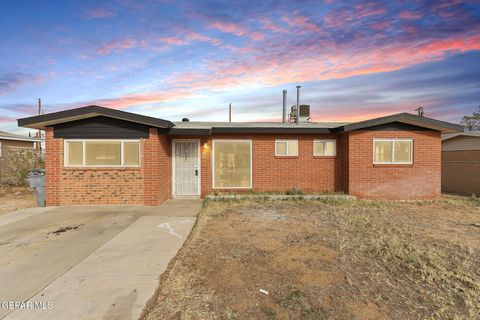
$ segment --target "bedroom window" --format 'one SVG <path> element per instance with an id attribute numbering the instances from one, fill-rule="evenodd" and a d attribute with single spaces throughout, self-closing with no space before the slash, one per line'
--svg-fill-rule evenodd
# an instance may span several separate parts
<path id="1" fill-rule="evenodd" d="M 298 156 L 298 140 L 276 140 L 275 143 L 275 155 L 278 156 Z"/>
<path id="2" fill-rule="evenodd" d="M 334 140 L 314 140 L 314 156 L 336 156 L 336 141 Z"/>
<path id="3" fill-rule="evenodd" d="M 413 164 L 413 139 L 374 139 L 374 158 L 373 160 L 374 164 Z"/>
<path id="4" fill-rule="evenodd" d="M 213 140 L 213 188 L 252 188 L 252 161 L 251 140 Z"/>
<path id="5" fill-rule="evenodd" d="M 113 167 L 136 166 L 140 166 L 139 145 L 139 141 L 127 140 L 65 140 L 65 166 L 69 167 Z"/>

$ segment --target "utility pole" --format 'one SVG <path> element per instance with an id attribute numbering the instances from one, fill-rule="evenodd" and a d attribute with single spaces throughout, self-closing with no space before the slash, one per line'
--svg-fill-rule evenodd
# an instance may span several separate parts
<path id="1" fill-rule="evenodd" d="M 419 117 L 424 117 L 424 108 L 420 106 L 421 107 L 419 107 L 416 109 L 414 110 L 417 111 Z"/>
<path id="2" fill-rule="evenodd" d="M 42 113 L 42 107 L 41 98 L 38 98 L 38 115 L 41 115 Z M 40 128 L 37 133 L 38 139 L 41 139 L 42 136 Z M 40 152 L 41 150 L 41 141 L 39 142 L 37 142 L 37 148 Z"/>
<path id="3" fill-rule="evenodd" d="M 232 105 L 230 101 L 229 106 L 229 122 L 232 122 Z"/>

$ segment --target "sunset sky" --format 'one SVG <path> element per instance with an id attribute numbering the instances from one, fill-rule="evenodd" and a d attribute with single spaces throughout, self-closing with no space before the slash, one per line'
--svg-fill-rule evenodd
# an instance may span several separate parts
<path id="1" fill-rule="evenodd" d="M 17 1 L 1 1 L 0 15 L 0 130 L 27 132 L 16 127 L 16 119 L 36 114 L 36 99 L 42 97 L 45 113 L 92 104 L 178 121 L 184 116 L 194 120 L 227 121 L 228 102 L 233 102 L 233 121 L 277 121 L 281 119 L 282 89 L 288 90 L 289 105 L 295 104 L 295 85 L 302 85 L 302 103 L 312 105 L 313 121 L 355 121 L 400 112 L 412 112 L 417 106 L 424 106 L 427 116 L 458 123 L 463 115 L 473 112 L 480 104 L 480 1 L 445 0 L 425 1 L 408 0 L 387 2 L 330 0 L 320 1 L 146 1 L 124 0 L 96 1 Z"/>

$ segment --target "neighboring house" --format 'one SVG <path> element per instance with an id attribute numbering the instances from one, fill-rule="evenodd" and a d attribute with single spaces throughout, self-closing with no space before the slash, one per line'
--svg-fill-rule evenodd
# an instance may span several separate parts
<path id="1" fill-rule="evenodd" d="M 304 122 L 297 123 L 227 122 L 174 122 L 97 106 L 89 106 L 75 109 L 26 118 L 18 120 L 18 126 L 46 130 L 46 143 L 47 205 L 80 204 L 112 204 L 121 203 L 155 205 L 173 196 L 203 196 L 215 192 L 276 191 L 281 193 L 296 187 L 307 192 L 326 192 L 341 191 L 364 198 L 387 199 L 433 199 L 441 196 L 441 133 L 456 133 L 464 129 L 458 125 L 405 113 L 354 123 L 326 123 Z"/>
<path id="2" fill-rule="evenodd" d="M 0 131 L 0 168 L 4 167 L 9 155 L 9 150 L 28 149 L 35 149 L 38 143 L 42 142 L 40 139 L 32 138 L 3 131 Z"/>
<path id="3" fill-rule="evenodd" d="M 463 133 L 449 134 L 442 136 L 442 191 L 468 195 L 473 195 L 480 196 L 480 132 L 461 132 Z"/>

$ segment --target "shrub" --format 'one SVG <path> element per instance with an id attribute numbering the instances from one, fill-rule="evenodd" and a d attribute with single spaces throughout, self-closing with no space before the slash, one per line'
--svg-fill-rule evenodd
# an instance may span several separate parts
<path id="1" fill-rule="evenodd" d="M 25 186 L 28 184 L 26 180 L 29 172 L 33 169 L 46 167 L 43 157 L 37 150 L 31 149 L 11 149 L 7 151 L 7 155 L 5 158 L 3 167 L 0 171 L 0 183 L 9 186 Z"/>
<path id="2" fill-rule="evenodd" d="M 293 189 L 289 189 L 286 193 L 288 195 L 303 195 L 305 194 L 303 190 L 298 188 L 291 188 Z"/>

